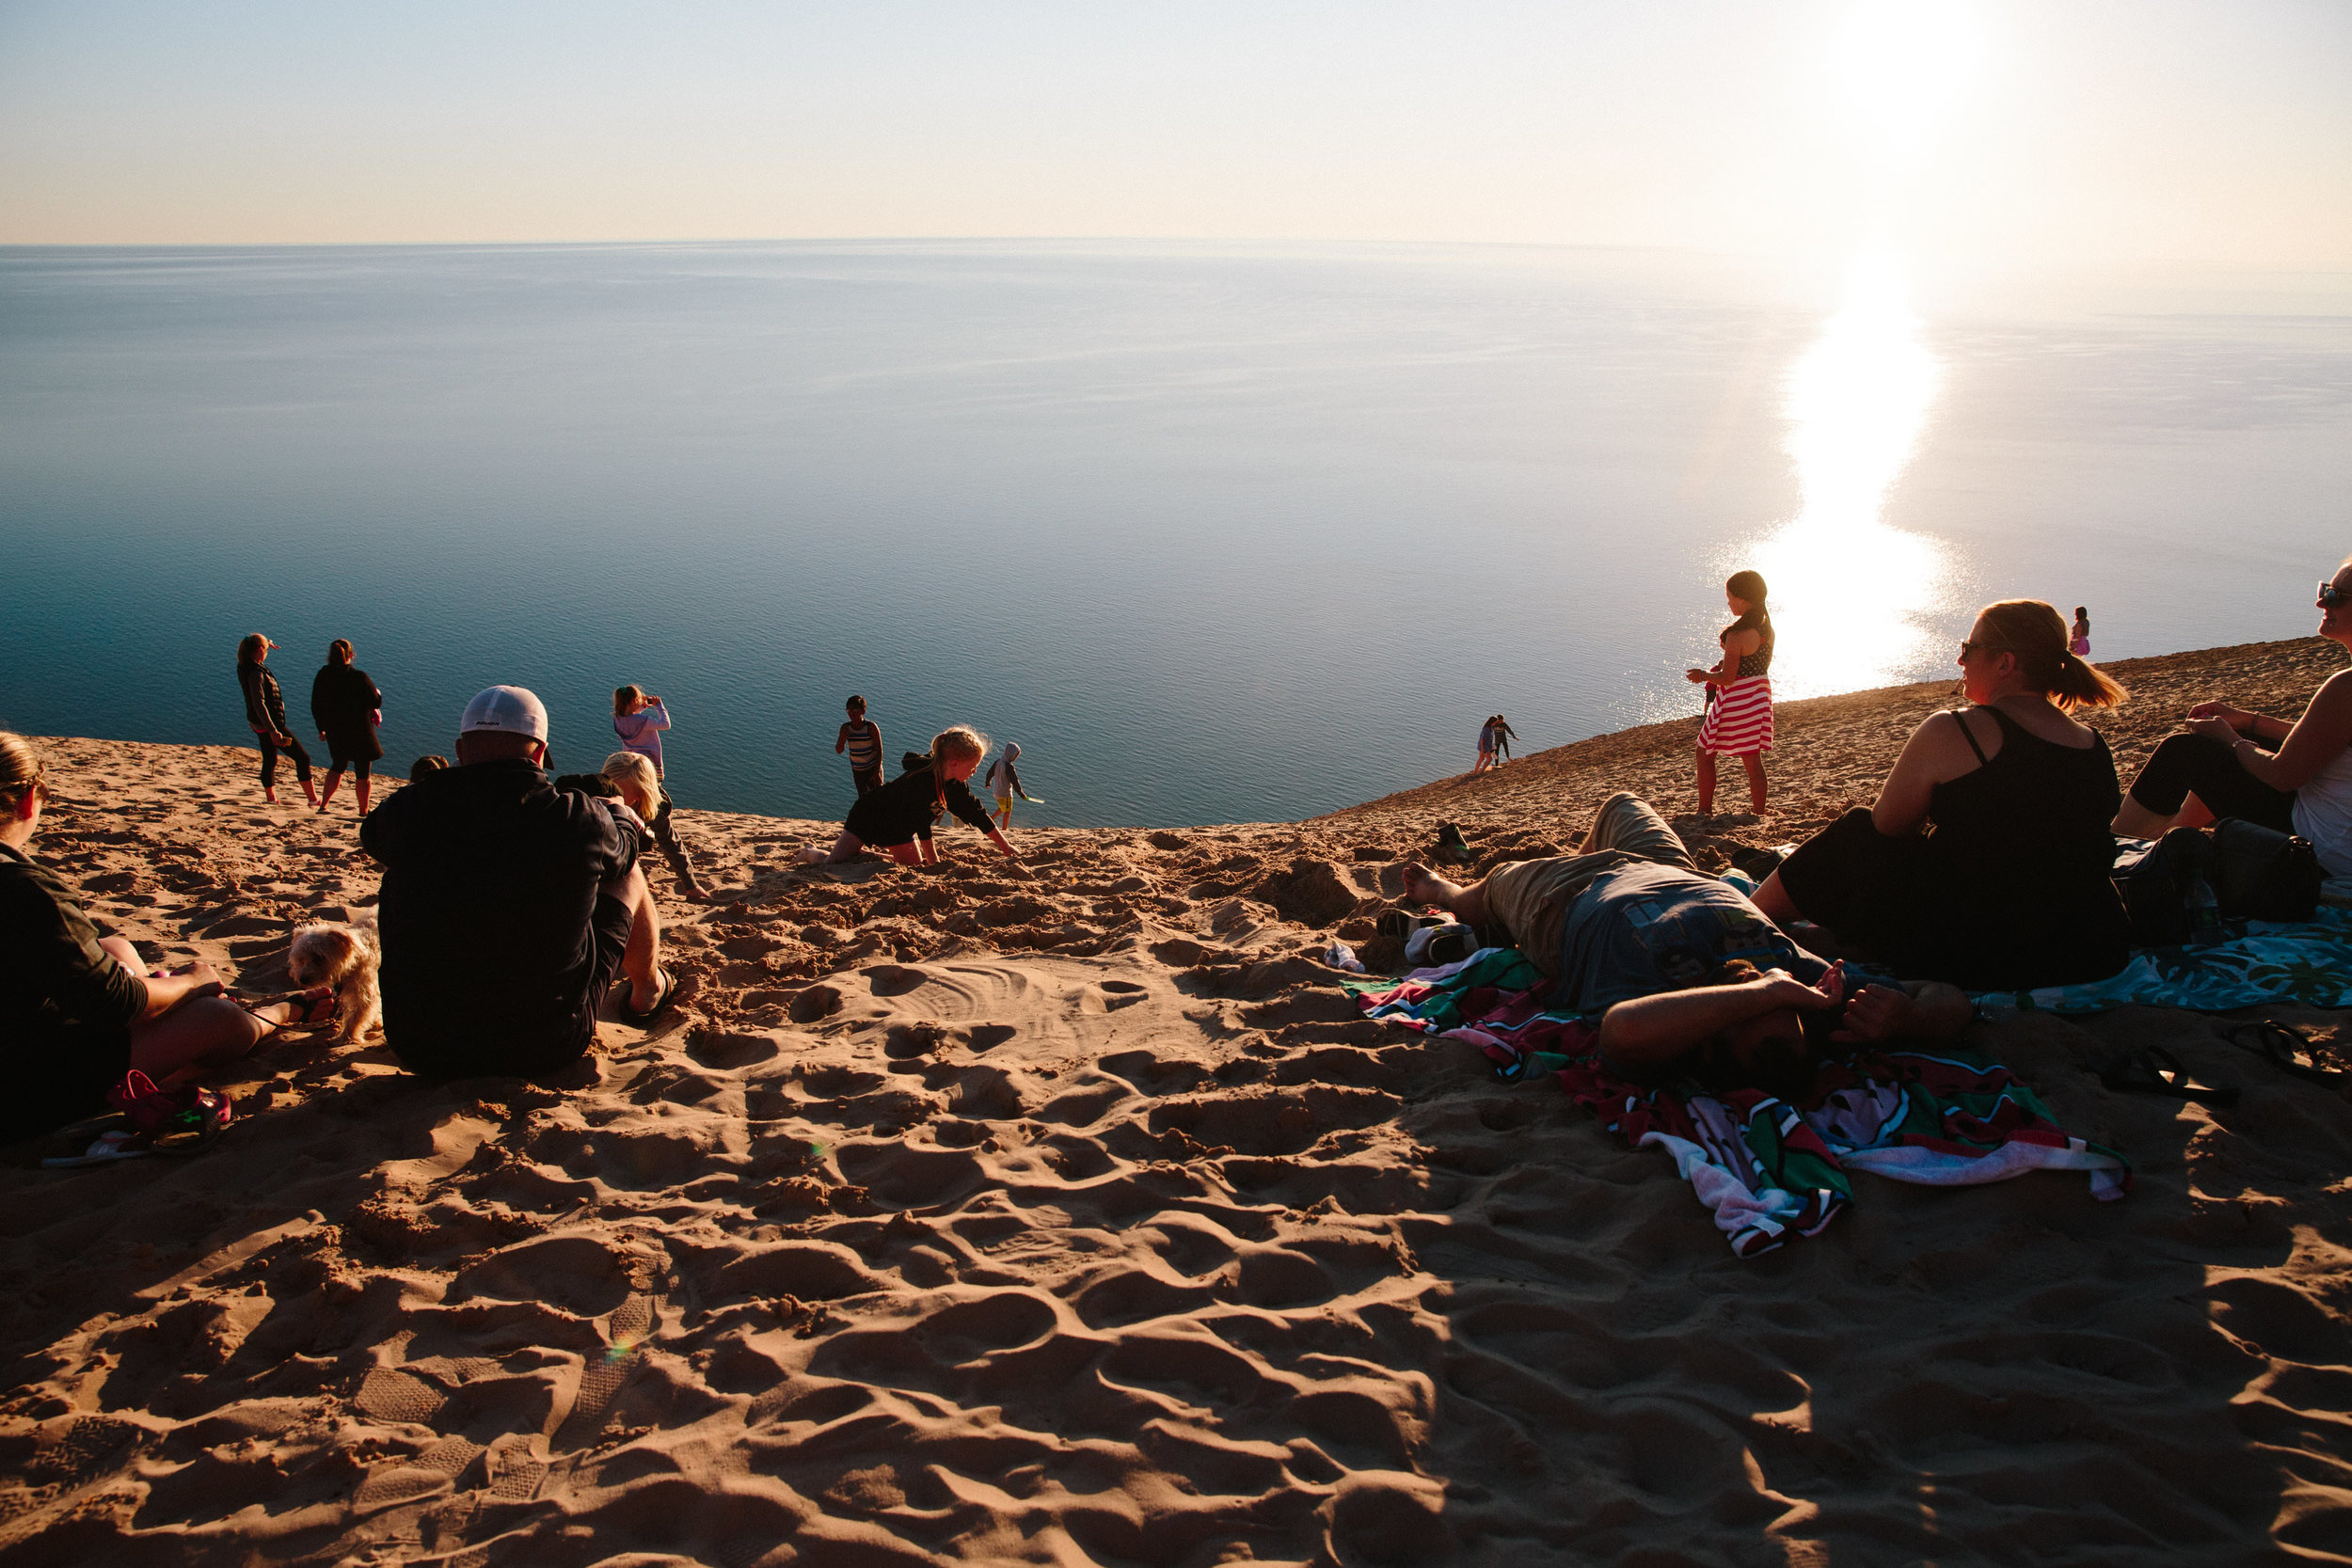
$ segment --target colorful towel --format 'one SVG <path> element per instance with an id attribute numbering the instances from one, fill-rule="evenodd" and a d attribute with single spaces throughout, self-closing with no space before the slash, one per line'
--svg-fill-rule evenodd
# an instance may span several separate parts
<path id="1" fill-rule="evenodd" d="M 2168 1006 L 2201 1011 L 2224 1011 L 2280 1000 L 2321 1007 L 2352 1007 L 2352 911 L 2322 906 L 2310 922 L 2230 922 L 2230 939 L 2202 946 L 2137 950 L 2121 974 L 2094 983 L 2016 992 L 1985 993 L 1973 998 L 1982 1007 L 2076 1014 L 2095 1012 L 2131 1004 Z"/>
<path id="2" fill-rule="evenodd" d="M 2003 1066 L 1964 1053 L 1867 1052 L 1824 1067 L 1799 1105 L 1751 1089 L 1712 1094 L 1687 1085 L 1654 1088 L 1613 1077 L 1597 1057 L 1597 1027 L 1576 1015 L 1545 1010 L 1543 978 L 1516 948 L 1486 949 L 1461 963 L 1389 981 L 1344 982 L 1367 1015 L 1478 1046 L 1507 1082 L 1555 1073 L 1565 1089 L 1632 1147 L 1664 1148 L 1740 1258 L 1772 1250 L 1793 1235 L 1816 1235 L 1853 1200 L 1848 1172 L 1864 1169 L 1898 1180 L 1934 1185 L 1979 1184 L 2040 1169 L 2085 1170 L 2096 1198 L 2117 1199 L 2129 1188 L 2129 1164 L 2120 1153 L 2067 1134 L 2032 1092 Z"/>

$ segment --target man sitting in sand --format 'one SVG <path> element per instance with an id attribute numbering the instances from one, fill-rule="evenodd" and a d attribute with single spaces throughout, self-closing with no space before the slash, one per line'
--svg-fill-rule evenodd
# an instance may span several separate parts
<path id="1" fill-rule="evenodd" d="M 495 685 L 477 695 L 466 709 L 456 745 L 456 767 L 426 774 L 376 807 L 361 825 L 360 845 L 385 865 L 379 916 L 383 955 L 381 980 L 387 1042 L 410 1069 L 435 1079 L 502 1074 L 542 1078 L 578 1061 L 593 1041 L 596 1014 L 617 971 L 628 977 L 622 1018 L 645 1024 L 673 999 L 675 982 L 659 965 L 660 935 L 655 907 L 636 861 L 646 832 L 640 819 L 622 802 L 553 788 L 543 770 L 549 727 L 544 705 L 527 689 Z"/>
<path id="2" fill-rule="evenodd" d="M 1502 928 L 1537 969 L 1558 980 L 1554 1006 L 1602 1015 L 1598 1046 L 1612 1071 L 1641 1082 L 1688 1069 L 1791 1094 L 1809 1082 L 1820 1053 L 1808 1037 L 1858 1045 L 1904 1038 L 1942 1043 L 1955 1037 L 1974 1014 L 1964 993 L 1947 984 L 1870 985 L 1846 997 L 1841 972 L 1802 948 L 1731 885 L 1699 871 L 1681 840 L 1655 809 L 1628 792 L 1605 801 L 1578 854 L 1501 864 L 1478 883 L 1455 884 L 1415 863 L 1403 867 L 1406 897 L 1443 907 L 1468 926 Z"/>

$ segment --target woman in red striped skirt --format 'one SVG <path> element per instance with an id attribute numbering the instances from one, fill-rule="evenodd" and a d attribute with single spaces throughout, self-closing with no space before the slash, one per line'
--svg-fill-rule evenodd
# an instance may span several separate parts
<path id="1" fill-rule="evenodd" d="M 1711 814 L 1716 783 L 1716 757 L 1739 756 L 1746 772 L 1753 813 L 1761 817 L 1766 812 L 1767 791 L 1762 753 L 1773 746 L 1772 693 L 1768 675 L 1775 637 L 1766 608 L 1767 588 L 1761 575 L 1745 569 L 1728 578 L 1725 601 L 1738 619 L 1719 635 L 1723 657 L 1712 670 L 1689 669 L 1686 678 L 1708 688 L 1708 705 L 1697 741 L 1698 814 Z"/>

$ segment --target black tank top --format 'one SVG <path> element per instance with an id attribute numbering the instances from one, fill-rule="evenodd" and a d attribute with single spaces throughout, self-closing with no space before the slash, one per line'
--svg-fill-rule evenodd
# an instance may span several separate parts
<path id="1" fill-rule="evenodd" d="M 1947 865 L 1972 867 L 1977 876 L 2003 883 L 2005 898 L 2027 899 L 2082 886 L 2086 880 L 2104 893 L 2114 852 L 2109 824 L 2122 799 L 2108 744 L 2095 732 L 2092 746 L 2077 750 L 2035 736 L 1996 706 L 1988 708 L 2003 734 L 2001 750 L 1975 770 L 1933 786 L 1929 811 L 1935 859 Z M 1965 719 L 1956 711 L 1951 716 L 1980 760 L 1985 754 Z"/>
<path id="2" fill-rule="evenodd" d="M 1767 674 L 1772 662 L 1775 639 L 1768 613 L 1760 608 L 1746 612 L 1719 635 L 1719 644 L 1726 645 L 1734 633 L 1745 630 L 1757 631 L 1760 639 L 1757 650 L 1740 658 L 1734 678 L 1742 679 Z"/>

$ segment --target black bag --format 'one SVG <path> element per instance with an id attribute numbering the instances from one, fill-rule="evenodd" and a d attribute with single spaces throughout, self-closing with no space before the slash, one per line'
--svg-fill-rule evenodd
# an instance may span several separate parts
<path id="1" fill-rule="evenodd" d="M 2223 911 L 2230 916 L 2285 922 L 2309 921 L 2316 911 L 2323 876 L 2314 847 L 2306 839 L 2243 819 L 2224 818 L 2213 824 L 2210 879 Z"/>
<path id="2" fill-rule="evenodd" d="M 2135 946 L 2167 947 L 2182 945 L 2192 933 L 2188 898 L 2193 880 L 2210 880 L 2213 843 L 2199 830 L 2177 826 L 2158 839 L 2120 839 L 2110 875 L 2125 908 Z"/>

